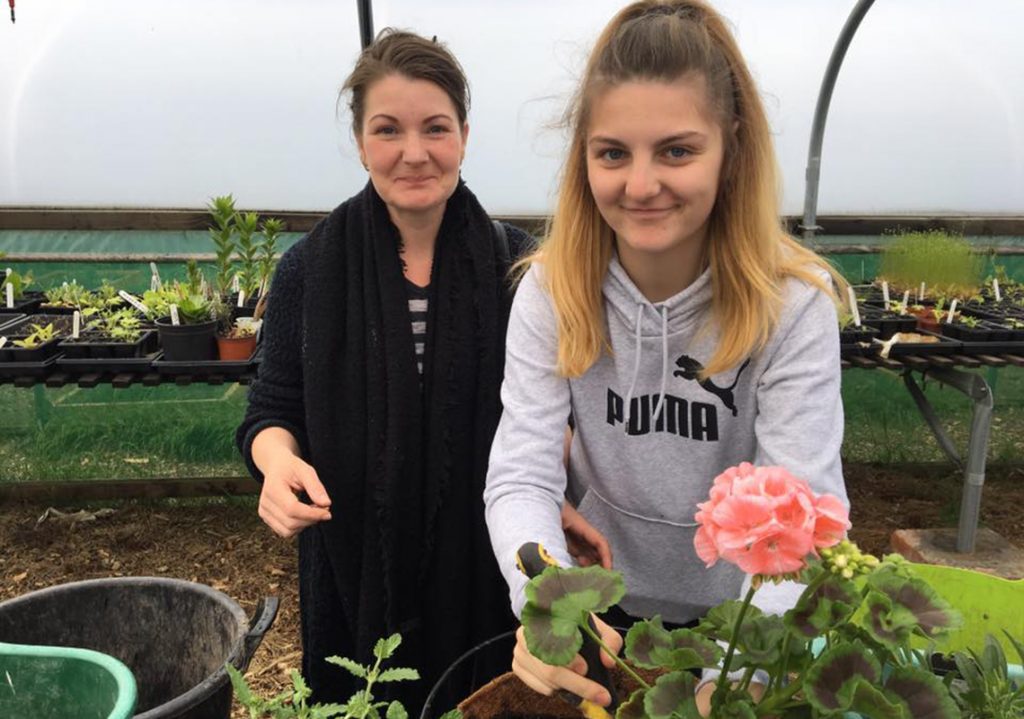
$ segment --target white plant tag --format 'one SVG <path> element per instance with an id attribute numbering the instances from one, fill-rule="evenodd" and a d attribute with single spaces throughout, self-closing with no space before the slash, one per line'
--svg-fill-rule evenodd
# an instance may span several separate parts
<path id="1" fill-rule="evenodd" d="M 169 307 L 171 322 L 174 326 L 180 325 L 180 319 L 178 311 L 178 308 L 176 304 L 171 304 Z"/>
<path id="2" fill-rule="evenodd" d="M 78 339 L 80 334 L 81 319 L 81 315 L 80 311 L 76 310 L 73 315 L 73 321 L 72 336 L 74 339 Z"/>
<path id="3" fill-rule="evenodd" d="M 240 292 L 240 276 L 236 273 L 232 279 L 232 291 L 236 293 Z"/>
<path id="4" fill-rule="evenodd" d="M 922 282 L 920 286 L 919 297 L 919 301 L 924 300 L 925 296 L 925 291 L 926 287 L 925 282 Z"/>
<path id="5" fill-rule="evenodd" d="M 123 290 L 118 291 L 119 296 L 141 312 L 148 315 L 149 313 L 149 308 L 134 296 Z"/>
<path id="6" fill-rule="evenodd" d="M 151 275 L 152 279 L 155 283 L 156 287 L 155 289 L 159 290 L 162 286 L 162 281 L 160 277 L 158 268 L 155 262 L 150 262 Z"/>
<path id="7" fill-rule="evenodd" d="M 958 299 L 954 298 L 951 302 L 949 309 L 947 318 L 946 323 L 951 324 L 953 320 L 955 315 L 958 302 Z"/>
<path id="8" fill-rule="evenodd" d="M 2 348 L 7 343 L 8 339 L 6 336 L 0 336 L 0 348 Z"/>
<path id="9" fill-rule="evenodd" d="M 264 277 L 260 285 L 259 291 L 259 295 L 262 296 L 266 293 L 267 286 L 269 279 L 268 277 Z"/>
<path id="10" fill-rule="evenodd" d="M 14 290 L 13 285 L 9 282 L 5 285 L 6 299 L 6 305 L 7 309 L 13 309 L 14 305 Z"/>
<path id="11" fill-rule="evenodd" d="M 861 319 L 855 293 L 852 287 L 848 286 L 848 295 L 855 326 L 861 327 Z"/>
<path id="12" fill-rule="evenodd" d="M 159 291 L 161 287 L 159 278 L 153 274 L 151 277 L 150 290 L 155 292 Z"/>
<path id="13" fill-rule="evenodd" d="M 240 308 L 244 307 L 245 299 L 245 291 L 240 289 L 238 292 L 237 304 L 236 306 Z"/>
<path id="14" fill-rule="evenodd" d="M 907 313 L 909 298 L 910 291 L 908 289 L 904 294 L 902 302 L 902 306 L 900 314 L 905 314 Z"/>
<path id="15" fill-rule="evenodd" d="M 883 281 L 882 285 L 883 299 L 887 310 L 890 302 L 890 298 L 889 287 L 887 281 Z"/>
<path id="16" fill-rule="evenodd" d="M 993 287 L 995 299 L 998 303 L 1002 300 L 999 285 L 998 280 L 994 278 L 993 281 Z"/>

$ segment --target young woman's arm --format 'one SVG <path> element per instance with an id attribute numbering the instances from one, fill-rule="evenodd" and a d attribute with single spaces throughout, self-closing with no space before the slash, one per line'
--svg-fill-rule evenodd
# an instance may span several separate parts
<path id="1" fill-rule="evenodd" d="M 509 587 L 513 608 L 518 616 L 524 603 L 523 588 L 526 582 L 516 569 L 515 552 L 526 542 L 541 542 L 560 563 L 569 565 L 570 561 L 560 517 L 566 483 L 566 471 L 563 462 L 563 438 L 570 407 L 569 382 L 556 371 L 557 331 L 550 299 L 538 281 L 538 269 L 535 265 L 524 277 L 516 293 L 508 326 L 505 372 L 501 393 L 503 414 L 492 445 L 485 496 L 487 522 L 497 560 Z"/>

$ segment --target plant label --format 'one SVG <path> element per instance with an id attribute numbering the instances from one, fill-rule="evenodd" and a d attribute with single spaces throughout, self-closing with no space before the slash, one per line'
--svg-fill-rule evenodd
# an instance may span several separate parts
<path id="1" fill-rule="evenodd" d="M 1 348 L 6 344 L 8 340 L 6 336 L 0 336 L 0 348 Z"/>
<path id="2" fill-rule="evenodd" d="M 73 319 L 72 338 L 78 339 L 80 334 L 81 316 L 80 311 L 76 310 L 73 315 Z"/>
<path id="3" fill-rule="evenodd" d="M 995 300 L 998 302 L 1002 301 L 1001 294 L 999 286 L 998 279 L 993 278 L 993 288 Z"/>
<path id="4" fill-rule="evenodd" d="M 925 297 L 925 291 L 926 287 L 925 282 L 922 282 L 920 286 L 919 297 L 919 301 L 924 299 Z"/>
<path id="5" fill-rule="evenodd" d="M 176 304 L 171 304 L 169 307 L 171 322 L 174 326 L 180 325 L 180 319 L 178 311 L 178 308 Z"/>
<path id="6" fill-rule="evenodd" d="M 123 290 L 119 290 L 118 295 L 135 308 L 144 314 L 148 315 L 149 311 L 148 307 L 135 297 L 129 293 Z"/>
<path id="7" fill-rule="evenodd" d="M 260 284 L 259 291 L 259 295 L 262 296 L 266 293 L 267 286 L 269 279 L 268 277 L 264 277 Z"/>
<path id="8" fill-rule="evenodd" d="M 245 294 L 244 290 L 239 289 L 237 299 L 237 304 L 236 306 L 240 308 L 244 307 L 245 299 Z"/>
<path id="9" fill-rule="evenodd" d="M 860 315 L 856 297 L 853 287 L 849 286 L 847 288 L 851 311 L 853 315 L 855 326 L 861 327 L 861 317 Z"/>
<path id="10" fill-rule="evenodd" d="M 910 291 L 908 289 L 904 294 L 902 302 L 902 306 L 900 314 L 906 314 L 907 312 Z"/>
<path id="11" fill-rule="evenodd" d="M 13 285 L 8 281 L 5 286 L 5 290 L 6 296 L 5 300 L 7 309 L 13 309 L 14 305 L 14 289 Z"/>
<path id="12" fill-rule="evenodd" d="M 240 291 L 240 279 L 239 274 L 236 273 L 232 279 L 232 292 L 239 293 Z"/>
<path id="13" fill-rule="evenodd" d="M 951 324 L 954 318 L 956 311 L 958 300 L 956 297 L 951 302 L 949 309 L 947 318 L 946 323 Z"/>
<path id="14" fill-rule="evenodd" d="M 155 262 L 150 262 L 151 275 L 153 279 L 155 279 L 158 289 L 162 286 L 162 282 L 160 276 L 158 268 Z"/>
<path id="15" fill-rule="evenodd" d="M 889 287 L 887 281 L 882 281 L 882 289 L 883 297 L 886 308 L 888 308 L 890 301 Z"/>

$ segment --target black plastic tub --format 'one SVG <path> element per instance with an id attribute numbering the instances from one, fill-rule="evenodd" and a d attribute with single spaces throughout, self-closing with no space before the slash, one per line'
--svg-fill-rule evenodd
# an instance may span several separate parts
<path id="1" fill-rule="evenodd" d="M 198 324 L 189 324 L 173 325 L 168 317 L 156 321 L 159 334 L 160 343 L 163 349 L 165 358 L 170 361 L 203 361 L 216 360 L 218 356 L 216 341 L 216 334 L 217 322 L 213 320 Z"/>
<path id="2" fill-rule="evenodd" d="M 205 585 L 169 578 L 127 577 L 74 582 L 40 590 L 0 603 L 0 641 L 21 644 L 88 648 L 115 657 L 129 667 L 135 676 L 138 690 L 135 719 L 229 719 L 233 691 L 224 666 L 227 661 L 243 672 L 277 614 L 278 598 L 262 599 L 251 621 L 233 599 Z"/>
<path id="3" fill-rule="evenodd" d="M 431 690 L 425 701 L 419 719 L 439 719 L 447 712 L 457 707 L 459 703 L 492 680 L 510 669 L 513 650 L 516 644 L 515 629 L 492 638 L 469 650 L 450 665 Z"/>

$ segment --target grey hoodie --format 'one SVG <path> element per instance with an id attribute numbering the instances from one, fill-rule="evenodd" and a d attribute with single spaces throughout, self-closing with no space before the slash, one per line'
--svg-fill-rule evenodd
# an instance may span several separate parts
<path id="1" fill-rule="evenodd" d="M 740 596 L 744 574 L 725 560 L 707 570 L 694 551 L 696 504 L 707 500 L 712 480 L 723 470 L 746 460 L 763 466 L 780 465 L 808 481 L 816 492 L 831 492 L 847 502 L 839 456 L 843 433 L 838 334 L 835 308 L 829 298 L 810 284 L 788 280 L 779 324 L 765 350 L 734 369 L 699 383 L 696 373 L 711 359 L 719 333 L 707 320 L 711 310 L 711 276 L 708 270 L 684 291 L 660 304 L 647 301 L 614 256 L 602 287 L 611 348 L 581 377 L 567 380 L 556 372 L 557 329 L 553 306 L 537 264 L 523 278 L 514 301 L 508 329 L 502 415 L 492 448 L 484 499 L 492 545 L 507 582 L 514 611 L 519 614 L 524 603 L 525 578 L 516 571 L 514 553 L 526 541 L 540 541 L 565 567 L 571 564 L 560 522 L 560 507 L 566 495 L 611 544 L 615 568 L 623 573 L 628 591 L 620 606 L 635 617 L 659 614 L 667 621 L 683 623 L 704 615 L 712 605 Z M 765 585 L 754 602 L 769 612 L 792 606 L 799 591 L 793 587 Z M 570 410 L 575 420 L 568 473 L 563 464 L 563 436 Z"/>

